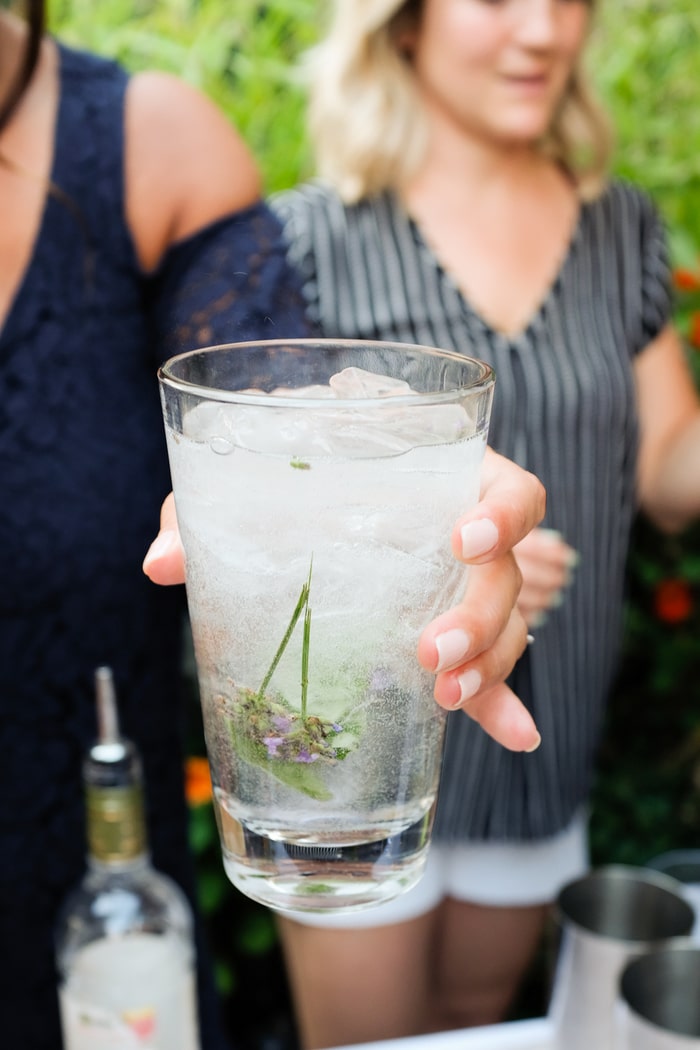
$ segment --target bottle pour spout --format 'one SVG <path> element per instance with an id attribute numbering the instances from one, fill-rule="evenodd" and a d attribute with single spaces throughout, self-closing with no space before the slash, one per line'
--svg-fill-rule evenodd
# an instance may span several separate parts
<path id="1" fill-rule="evenodd" d="M 115 775 L 122 779 L 136 779 L 140 776 L 138 758 L 133 744 L 121 734 L 116 691 L 111 667 L 103 665 L 97 668 L 94 673 L 97 731 L 97 738 L 88 753 L 86 760 L 86 775 L 89 780 L 97 779 L 103 782 L 105 776 Z"/>
<path id="2" fill-rule="evenodd" d="M 116 744 L 121 741 L 116 697 L 112 669 L 106 666 L 101 666 L 95 670 L 95 684 L 97 711 L 98 739 L 100 744 Z"/>

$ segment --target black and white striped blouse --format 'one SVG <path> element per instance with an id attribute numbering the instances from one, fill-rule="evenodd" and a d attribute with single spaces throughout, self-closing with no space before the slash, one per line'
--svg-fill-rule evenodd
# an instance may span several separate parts
<path id="1" fill-rule="evenodd" d="M 290 259 L 302 274 L 311 317 L 327 336 L 395 340 L 453 349 L 489 361 L 497 377 L 489 444 L 537 475 L 545 483 L 549 497 L 545 525 L 558 531 L 580 554 L 580 565 L 562 606 L 551 613 L 515 670 L 510 684 L 532 710 L 542 736 L 542 746 L 533 754 L 516 754 L 501 748 L 463 713 L 450 714 L 435 833 L 436 840 L 534 839 L 551 835 L 567 825 L 588 795 L 604 706 L 618 657 L 628 535 L 634 511 L 637 429 L 632 360 L 664 327 L 670 312 L 669 272 L 663 226 L 645 195 L 623 183 L 613 183 L 599 200 L 583 204 L 568 251 L 553 285 L 527 327 L 515 338 L 495 332 L 465 299 L 392 194 L 345 207 L 330 188 L 315 182 L 273 198 L 290 244 Z"/>

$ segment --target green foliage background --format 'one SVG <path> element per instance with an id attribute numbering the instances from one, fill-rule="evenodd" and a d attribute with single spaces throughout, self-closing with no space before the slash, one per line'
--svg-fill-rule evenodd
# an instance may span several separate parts
<path id="1" fill-rule="evenodd" d="M 670 541 L 640 521 L 631 553 L 626 645 L 619 683 L 612 700 L 592 804 L 591 831 L 594 862 L 642 863 L 657 853 L 679 846 L 700 847 L 700 534 L 696 528 Z M 297 58 L 316 38 L 327 4 L 322 0 L 102 0 L 52 0 L 51 25 L 67 41 L 119 59 L 132 70 L 155 66 L 181 75 L 211 96 L 236 124 L 258 157 L 269 191 L 290 186 L 313 170 L 303 131 L 304 93 L 296 67 Z M 700 271 L 700 85 L 696 73 L 700 44 L 700 6 L 696 0 L 607 0 L 599 4 L 590 54 L 591 73 L 612 115 L 618 138 L 615 171 L 647 188 L 668 221 L 674 265 Z M 236 895 L 223 876 L 211 811 L 206 805 L 193 812 L 192 841 L 199 858 L 201 893 L 218 953 L 219 976 L 239 1035 L 245 1013 L 277 1018 L 261 1028 L 249 1023 L 251 1045 L 262 1046 L 284 1007 L 284 985 L 271 976 L 277 945 L 271 916 Z M 677 623 L 658 616 L 658 588 L 668 579 L 680 579 L 688 588 L 689 607 Z M 700 309 L 698 292 L 678 298 L 676 319 L 686 338 Z M 688 343 L 688 354 L 698 376 L 698 350 Z"/>
<path id="2" fill-rule="evenodd" d="M 290 186 L 311 170 L 303 134 L 304 96 L 296 66 L 298 55 L 316 40 L 325 0 L 274 0 L 270 4 L 254 0 L 98 0 L 49 0 L 52 25 L 65 41 L 120 60 L 130 69 L 159 68 L 181 76 L 213 98 L 238 128 L 259 160 L 269 191 Z"/>
<path id="3" fill-rule="evenodd" d="M 593 860 L 641 863 L 663 852 L 680 847 L 700 849 L 700 530 L 695 526 L 680 538 L 663 537 L 641 519 L 636 528 L 630 559 L 626 643 L 620 678 L 611 703 L 593 802 L 591 831 Z M 667 220 L 674 265 L 700 273 L 700 87 L 695 70 L 700 47 L 700 7 L 691 0 L 608 0 L 601 7 L 591 55 L 591 70 L 614 118 L 618 143 L 614 169 L 649 190 Z M 700 348 L 689 342 L 692 321 L 700 309 L 700 294 L 677 292 L 676 321 L 685 337 L 693 374 L 700 379 Z M 658 606 L 659 590 L 667 580 L 682 580 L 688 587 L 689 606 L 686 616 L 673 623 L 664 619 Z"/>

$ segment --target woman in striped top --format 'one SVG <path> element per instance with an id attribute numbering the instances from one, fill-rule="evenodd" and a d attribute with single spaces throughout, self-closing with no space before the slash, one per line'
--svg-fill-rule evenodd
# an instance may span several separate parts
<path id="1" fill-rule="evenodd" d="M 454 349 L 489 361 L 497 374 L 490 443 L 543 480 L 549 496 L 545 528 L 532 534 L 519 551 L 525 581 L 520 601 L 536 637 L 511 676 L 513 688 L 533 713 L 543 741 L 534 754 L 504 750 L 468 718 L 450 715 L 433 845 L 426 875 L 419 886 L 399 900 L 346 920 L 282 919 L 281 928 L 303 1043 L 314 1048 L 502 1020 L 539 940 L 548 905 L 560 885 L 586 868 L 585 811 L 605 703 L 619 653 L 624 571 L 630 525 L 638 504 L 662 526 L 680 528 L 700 511 L 700 418 L 696 394 L 670 320 L 669 273 L 663 227 L 651 203 L 632 186 L 605 180 L 608 140 L 605 123 L 587 88 L 579 65 L 592 11 L 583 0 L 338 0 L 330 33 L 316 51 L 310 115 L 321 180 L 282 195 L 273 204 L 285 224 L 292 260 L 303 276 L 310 317 L 327 336 L 400 340 Z M 478 659 L 467 663 L 451 702 L 467 710 L 483 670 Z"/>

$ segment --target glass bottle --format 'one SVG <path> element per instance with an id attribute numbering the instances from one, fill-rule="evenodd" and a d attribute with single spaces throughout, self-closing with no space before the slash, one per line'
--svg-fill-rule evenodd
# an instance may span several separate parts
<path id="1" fill-rule="evenodd" d="M 104 666 L 95 671 L 99 737 L 86 756 L 83 769 L 86 798 L 88 850 L 86 875 L 64 903 L 59 918 L 56 937 L 62 1029 L 66 1050 L 199 1050 L 196 1017 L 193 927 L 190 905 L 178 885 L 152 867 L 146 840 L 141 763 L 135 746 L 120 735 L 112 671 Z"/>

